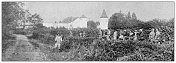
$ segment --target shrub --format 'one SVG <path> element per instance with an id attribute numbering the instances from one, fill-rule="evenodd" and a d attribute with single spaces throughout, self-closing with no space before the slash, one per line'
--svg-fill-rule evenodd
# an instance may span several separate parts
<path id="1" fill-rule="evenodd" d="M 12 33 L 16 34 L 20 34 L 25 35 L 27 34 L 27 31 L 20 29 L 18 30 L 16 30 Z"/>
<path id="2" fill-rule="evenodd" d="M 97 42 L 95 46 L 94 47 L 94 54 L 91 56 L 84 56 L 86 57 L 82 60 L 91 61 L 118 61 L 116 60 L 125 61 L 173 61 L 174 56 L 173 49 L 171 49 L 173 45 L 171 45 L 167 47 L 160 46 L 156 44 L 151 43 L 146 41 L 141 41 L 137 42 L 131 41 L 106 41 L 99 40 L 95 41 Z M 100 53 L 97 53 L 98 52 Z"/>

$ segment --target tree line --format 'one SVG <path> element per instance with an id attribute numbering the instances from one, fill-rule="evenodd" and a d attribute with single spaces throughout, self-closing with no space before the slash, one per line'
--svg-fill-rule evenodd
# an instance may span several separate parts
<path id="1" fill-rule="evenodd" d="M 170 19 L 169 21 L 160 19 L 154 19 L 147 21 L 146 22 L 141 20 L 137 19 L 137 17 L 135 13 L 132 13 L 132 16 L 129 11 L 127 14 L 125 14 L 120 12 L 118 13 L 114 13 L 110 18 L 108 24 L 108 28 L 111 29 L 141 29 L 141 28 L 145 29 L 156 28 L 154 27 L 168 26 L 173 28 L 174 26 L 174 18 Z"/>
<path id="2" fill-rule="evenodd" d="M 32 14 L 28 11 L 30 10 L 23 9 L 24 3 L 20 2 L 2 2 L 2 40 L 3 48 L 6 48 L 6 45 L 10 44 L 12 42 L 8 42 L 7 40 L 12 39 L 14 39 L 14 37 L 12 37 L 11 32 L 13 31 L 17 31 L 20 29 L 16 27 L 18 27 L 22 25 L 20 25 L 20 23 L 24 25 L 25 23 L 30 21 L 32 23 L 32 27 L 33 25 L 35 29 L 37 27 L 41 27 L 44 25 L 40 24 L 44 21 L 43 20 L 40 16 L 39 14 L 35 13 L 36 14 Z M 27 26 L 22 26 L 24 28 L 21 29 L 23 29 Z"/>

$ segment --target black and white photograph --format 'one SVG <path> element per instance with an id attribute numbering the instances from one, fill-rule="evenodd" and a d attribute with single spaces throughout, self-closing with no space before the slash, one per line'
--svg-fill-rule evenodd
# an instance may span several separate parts
<path id="1" fill-rule="evenodd" d="M 117 62 L 132 61 L 167 61 L 174 62 L 174 32 L 175 10 L 175 1 L 2 1 L 1 4 L 2 21 L 1 22 L 2 36 L 1 34 L 2 40 L 1 45 L 2 57 L 1 61 L 7 62 L 12 61 L 32 61 L 36 62 L 51 61 L 97 61 L 113 61 Z"/>

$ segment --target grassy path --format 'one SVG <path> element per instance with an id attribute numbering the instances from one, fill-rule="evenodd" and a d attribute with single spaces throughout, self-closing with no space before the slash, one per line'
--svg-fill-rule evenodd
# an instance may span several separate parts
<path id="1" fill-rule="evenodd" d="M 48 60 L 45 53 L 44 55 L 43 51 L 42 53 L 38 47 L 37 49 L 35 48 L 34 47 L 29 41 L 25 35 L 15 35 L 16 37 L 16 43 L 9 47 L 4 54 L 3 61 L 48 61 L 49 59 Z"/>

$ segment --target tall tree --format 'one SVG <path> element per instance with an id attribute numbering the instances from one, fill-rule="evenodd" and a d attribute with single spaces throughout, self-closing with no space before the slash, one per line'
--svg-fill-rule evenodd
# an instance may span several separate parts
<path id="1" fill-rule="evenodd" d="M 131 16 L 129 11 L 127 15 L 126 13 L 126 15 L 120 12 L 121 13 L 116 13 L 111 16 L 108 23 L 108 28 L 115 29 L 124 29 L 131 28 L 129 29 L 134 28 L 138 26 L 138 24 L 143 23 L 139 20 L 137 20 L 137 18 L 135 14 L 136 13 L 133 13 L 132 18 L 131 20 Z"/>
<path id="2" fill-rule="evenodd" d="M 21 20 L 19 21 L 24 21 L 25 17 L 24 19 L 25 13 L 24 9 L 22 9 L 22 7 L 23 3 L 19 2 L 2 2 L 2 21 L 3 25 L 2 23 L 3 27 L 12 28 L 13 30 L 16 26 L 17 22 L 18 21 Z"/>
<path id="3" fill-rule="evenodd" d="M 135 13 L 132 13 L 132 19 L 137 20 L 137 17 Z"/>
<path id="4" fill-rule="evenodd" d="M 163 23 L 162 23 L 161 19 L 154 19 L 147 22 L 152 25 L 154 27 L 159 27 L 165 24 Z"/>
<path id="5" fill-rule="evenodd" d="M 2 24 L 3 22 L 2 27 L 2 35 L 8 35 L 10 30 L 16 29 L 17 23 L 17 21 L 24 21 L 25 17 L 24 19 L 25 13 L 24 9 L 22 9 L 23 3 L 19 2 L 2 2 Z M 5 36 L 2 37 L 5 39 Z"/>
<path id="6" fill-rule="evenodd" d="M 174 28 L 174 24 L 175 18 L 173 18 L 168 21 L 170 22 L 167 22 L 166 26 L 168 26 L 172 28 Z"/>
<path id="7" fill-rule="evenodd" d="M 39 14 L 35 13 L 35 14 L 30 17 L 29 16 L 29 21 L 35 25 L 36 24 L 42 23 L 43 21 L 43 20 L 40 16 Z"/>
<path id="8" fill-rule="evenodd" d="M 125 14 L 120 13 L 116 13 L 112 15 L 109 20 L 108 24 L 108 28 L 115 29 L 120 29 L 126 27 L 124 26 L 126 22 L 124 15 Z"/>
<path id="9" fill-rule="evenodd" d="M 23 8 L 22 10 L 23 3 L 19 2 L 2 2 L 2 51 L 3 51 L 7 48 L 8 48 L 9 45 L 7 45 L 13 42 L 9 42 L 5 40 L 8 40 L 12 38 L 10 34 L 11 29 L 12 30 L 15 30 L 18 23 L 16 22 L 20 21 L 24 21 L 25 20 L 24 15 L 25 17 L 25 12 Z"/>
<path id="10" fill-rule="evenodd" d="M 127 19 L 131 19 L 131 15 L 130 12 L 128 12 L 127 17 Z"/>

